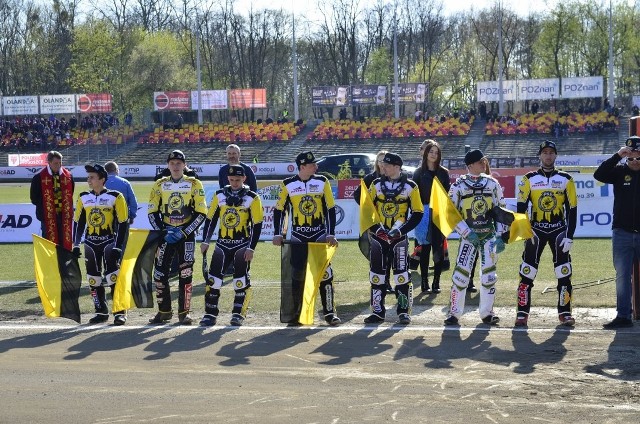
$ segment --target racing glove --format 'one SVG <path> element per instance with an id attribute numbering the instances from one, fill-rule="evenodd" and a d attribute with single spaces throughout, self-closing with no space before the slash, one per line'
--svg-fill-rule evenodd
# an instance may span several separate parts
<path id="1" fill-rule="evenodd" d="M 83 255 L 81 255 L 81 251 L 80 246 L 74 246 L 72 251 L 73 255 L 77 258 L 79 258 Z"/>
<path id="2" fill-rule="evenodd" d="M 184 234 L 179 227 L 169 227 L 165 236 L 164 239 L 167 243 L 172 244 L 179 242 L 183 237 L 184 239 Z"/>
<path id="3" fill-rule="evenodd" d="M 122 258 L 122 249 L 118 248 L 112 248 L 111 253 L 111 260 L 117 264 L 119 264 Z"/>
<path id="4" fill-rule="evenodd" d="M 563 238 L 559 245 L 562 249 L 563 253 L 569 253 L 572 247 L 573 242 L 572 239 L 568 238 Z"/>
<path id="5" fill-rule="evenodd" d="M 504 251 L 506 246 L 505 247 L 505 242 L 503 241 L 501 237 L 497 237 L 495 241 L 496 254 L 497 252 L 498 254 Z"/>

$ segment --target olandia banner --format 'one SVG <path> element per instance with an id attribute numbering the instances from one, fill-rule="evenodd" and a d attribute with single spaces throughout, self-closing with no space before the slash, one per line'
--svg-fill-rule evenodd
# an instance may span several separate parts
<path id="1" fill-rule="evenodd" d="M 38 96 L 7 96 L 2 98 L 3 116 L 27 115 L 38 115 Z"/>
<path id="2" fill-rule="evenodd" d="M 75 94 L 64 94 L 62 95 L 49 95 L 39 96 L 40 114 L 75 114 L 76 112 Z"/>

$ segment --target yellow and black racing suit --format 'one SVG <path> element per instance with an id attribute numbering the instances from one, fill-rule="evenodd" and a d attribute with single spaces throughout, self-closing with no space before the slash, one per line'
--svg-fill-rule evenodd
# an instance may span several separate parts
<path id="1" fill-rule="evenodd" d="M 232 190 L 228 184 L 223 189 L 217 190 L 212 199 L 203 229 L 203 243 L 209 244 L 216 228 L 217 223 L 220 222 L 219 232 L 215 248 L 212 255 L 206 283 L 205 300 L 205 314 L 217 317 L 219 312 L 218 304 L 224 275 L 232 271 L 235 294 L 232 313 L 244 319 L 251 299 L 250 268 L 250 262 L 244 260 L 246 249 L 255 250 L 261 234 L 263 217 L 263 211 L 260 197 L 246 186 L 239 190 Z"/>
<path id="2" fill-rule="evenodd" d="M 117 191 L 104 189 L 99 193 L 88 191 L 80 193 L 76 205 L 74 217 L 74 245 L 79 246 L 84 234 L 84 249 L 86 269 L 91 295 L 94 303 L 96 314 L 105 315 L 109 313 L 106 301 L 105 286 L 114 287 L 118 277 L 120 261 L 128 233 L 128 207 L 123 195 Z"/>
<path id="3" fill-rule="evenodd" d="M 281 305 L 285 305 L 290 302 L 292 313 L 285 313 L 281 306 L 281 321 L 297 324 L 301 312 L 307 259 L 307 252 L 306 243 L 315 242 L 326 243 L 326 236 L 335 235 L 336 217 L 335 202 L 329 181 L 323 175 L 312 175 L 308 180 L 304 181 L 297 175 L 287 178 L 282 182 L 279 198 L 274 209 L 274 236 L 281 236 L 284 224 L 285 212 L 289 211 L 291 215 L 291 243 L 303 245 L 292 246 L 290 263 L 292 271 L 291 291 L 286 293 L 291 299 L 283 299 Z M 330 263 L 324 272 L 320 285 L 320 292 L 323 311 L 325 318 L 335 313 L 333 278 L 333 271 Z"/>
<path id="4" fill-rule="evenodd" d="M 207 212 L 204 190 L 202 184 L 197 178 L 185 176 L 176 181 L 170 176 L 158 179 L 152 187 L 148 209 L 148 215 L 152 228 L 158 230 L 166 230 L 170 227 L 179 228 L 183 235 L 182 239 L 174 243 L 170 243 L 163 239 L 157 250 L 153 276 L 156 288 L 156 295 L 160 313 L 171 313 L 171 296 L 169 288 L 169 273 L 173 256 L 177 253 L 179 257 L 179 315 L 184 316 L 190 312 L 190 308 L 192 288 L 192 279 L 195 249 L 195 233 L 204 220 Z"/>
<path id="5" fill-rule="evenodd" d="M 527 213 L 529 204 L 531 205 L 530 220 L 533 231 L 533 238 L 526 240 L 520 270 L 520 281 L 517 294 L 517 313 L 519 318 L 526 318 L 529 314 L 531 302 L 531 291 L 538 268 L 541 255 L 547 244 L 551 249 L 555 273 L 557 278 L 558 302 L 557 306 L 559 315 L 571 315 L 572 284 L 571 283 L 572 269 L 570 253 L 564 253 L 560 243 L 565 239 L 573 239 L 577 221 L 577 198 L 575 184 L 570 174 L 557 170 L 545 171 L 541 168 L 525 175 L 519 184 L 517 198 L 517 212 L 522 213 Z"/>
<path id="6" fill-rule="evenodd" d="M 383 176 L 374 180 L 369 187 L 369 192 L 375 206 L 382 221 L 378 228 L 374 227 L 370 232 L 370 281 L 371 285 L 370 304 L 372 314 L 383 320 L 386 314 L 385 301 L 386 294 L 385 285 L 385 274 L 389 265 L 394 273 L 395 290 L 397 298 L 397 314 L 411 314 L 413 296 L 409 270 L 409 258 L 407 233 L 416 227 L 421 221 L 424 210 L 417 184 L 402 173 L 399 179 L 394 181 Z M 400 230 L 399 237 L 389 238 L 387 232 L 393 228 Z"/>

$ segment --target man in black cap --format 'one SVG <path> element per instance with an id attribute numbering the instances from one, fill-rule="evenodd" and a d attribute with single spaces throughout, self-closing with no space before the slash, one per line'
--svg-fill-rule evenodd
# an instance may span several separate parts
<path id="1" fill-rule="evenodd" d="M 505 249 L 503 234 L 508 235 L 508 227 L 513 221 L 513 214 L 507 212 L 502 188 L 496 179 L 486 173 L 488 160 L 479 149 L 468 151 L 464 158 L 468 173 L 459 177 L 450 189 L 449 195 L 463 219 L 454 229 L 461 237 L 460 244 L 456 261 L 452 276 L 453 281 L 450 299 L 450 309 L 447 317 L 444 321 L 446 325 L 456 325 L 464 312 L 465 297 L 473 265 L 476 255 L 480 254 L 481 276 L 479 312 L 483 323 L 495 326 L 500 320 L 493 310 L 495 295 L 497 254 Z"/>
<path id="2" fill-rule="evenodd" d="M 409 270 L 409 258 L 407 233 L 416 227 L 421 220 L 424 210 L 417 184 L 401 172 L 402 158 L 394 153 L 387 152 L 381 162 L 384 169 L 381 177 L 374 179 L 369 188 L 369 194 L 382 221 L 378 228 L 371 229 L 370 246 L 370 302 L 371 314 L 363 322 L 370 324 L 384 323 L 386 313 L 385 302 L 386 293 L 385 286 L 385 278 L 387 266 L 391 266 L 394 275 L 397 304 L 398 324 L 407 325 L 411 322 L 411 313 L 413 298 L 413 290 Z"/>
<path id="3" fill-rule="evenodd" d="M 614 184 L 614 197 L 612 231 L 612 240 L 613 262 L 616 272 L 616 305 L 617 315 L 612 321 L 602 325 L 606 329 L 614 329 L 632 327 L 632 271 L 634 259 L 640 258 L 640 207 L 640 137 L 632 136 L 627 139 L 624 147 L 620 148 L 613 156 L 602 163 L 594 173 L 594 178 L 603 183 Z M 626 159 L 624 163 L 619 163 L 622 159 Z"/>
<path id="4" fill-rule="evenodd" d="M 575 183 L 570 174 L 555 169 L 555 161 L 557 157 L 557 149 L 554 141 L 545 141 L 540 144 L 539 155 L 541 166 L 538 170 L 527 173 L 519 184 L 517 198 L 517 213 L 527 213 L 531 204 L 530 220 L 534 236 L 526 240 L 520 270 L 520 281 L 517 292 L 517 314 L 515 326 L 527 326 L 530 311 L 533 282 L 538 271 L 541 254 L 546 246 L 550 246 L 556 276 L 558 280 L 557 286 L 558 296 L 557 310 L 561 325 L 568 326 L 576 325 L 571 309 L 572 287 L 571 279 L 572 273 L 571 257 L 569 253 L 572 246 L 577 220 L 577 197 Z"/>
<path id="5" fill-rule="evenodd" d="M 216 226 L 220 223 L 219 235 L 213 252 L 206 280 L 205 299 L 205 314 L 200 323 L 201 327 L 215 325 L 219 312 L 218 304 L 225 271 L 233 265 L 233 284 L 235 292 L 231 321 L 231 325 L 240 327 L 245 319 L 252 292 L 249 271 L 251 261 L 261 233 L 263 217 L 262 203 L 259 196 L 245 185 L 246 177 L 244 167 L 237 165 L 231 165 L 228 170 L 229 185 L 216 191 L 212 199 L 204 225 L 201 251 L 205 257 Z"/>
<path id="6" fill-rule="evenodd" d="M 159 311 L 150 321 L 151 324 L 163 324 L 173 317 L 169 284 L 169 272 L 174 255 L 178 254 L 179 270 L 179 287 L 178 314 L 179 324 L 189 325 L 193 322 L 190 314 L 193 268 L 195 252 L 195 237 L 197 229 L 203 222 L 207 213 L 205 194 L 202 184 L 197 178 L 185 175 L 186 159 L 183 151 L 175 150 L 168 155 L 167 162 L 170 175 L 158 179 L 152 188 L 148 208 L 148 217 L 153 229 L 167 231 L 164 240 L 158 245 L 153 274 Z"/>
<path id="7" fill-rule="evenodd" d="M 283 243 L 283 227 L 286 210 L 290 212 L 292 224 L 290 242 L 305 244 L 314 242 L 327 243 L 332 246 L 337 246 L 338 242 L 335 237 L 336 215 L 334 198 L 330 184 L 326 177 L 316 174 L 318 167 L 314 153 L 309 151 L 297 155 L 298 174 L 285 179 L 281 185 L 280 197 L 274 209 L 274 231 L 273 244 L 280 247 Z M 282 299 L 281 308 L 281 320 L 296 325 L 299 321 L 302 306 L 308 249 L 304 246 L 294 246 L 291 250 L 292 279 L 291 284 L 291 299 Z M 320 283 L 320 294 L 325 322 L 332 326 L 337 326 L 342 322 L 337 315 L 334 300 L 333 271 L 330 264 L 326 269 Z"/>
<path id="8" fill-rule="evenodd" d="M 117 281 L 121 259 L 128 232 L 128 208 L 124 196 L 118 191 L 105 189 L 105 184 L 107 177 L 107 172 L 102 165 L 96 164 L 84 166 L 87 173 L 87 180 L 90 190 L 80 193 L 76 205 L 74 219 L 74 252 L 79 258 L 80 254 L 80 244 L 84 234 L 84 248 L 86 271 L 96 315 L 88 321 L 93 324 L 108 321 L 109 311 L 106 300 L 105 286 L 111 287 L 112 296 Z M 114 325 L 123 325 L 126 321 L 126 311 L 114 311 Z"/>

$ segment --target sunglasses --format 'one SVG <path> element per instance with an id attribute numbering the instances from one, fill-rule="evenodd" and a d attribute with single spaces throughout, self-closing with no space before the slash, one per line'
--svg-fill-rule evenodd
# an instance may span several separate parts
<path id="1" fill-rule="evenodd" d="M 636 161 L 640 161 L 640 157 L 633 158 L 629 157 L 628 156 L 627 161 L 632 161 L 630 162 Z"/>

